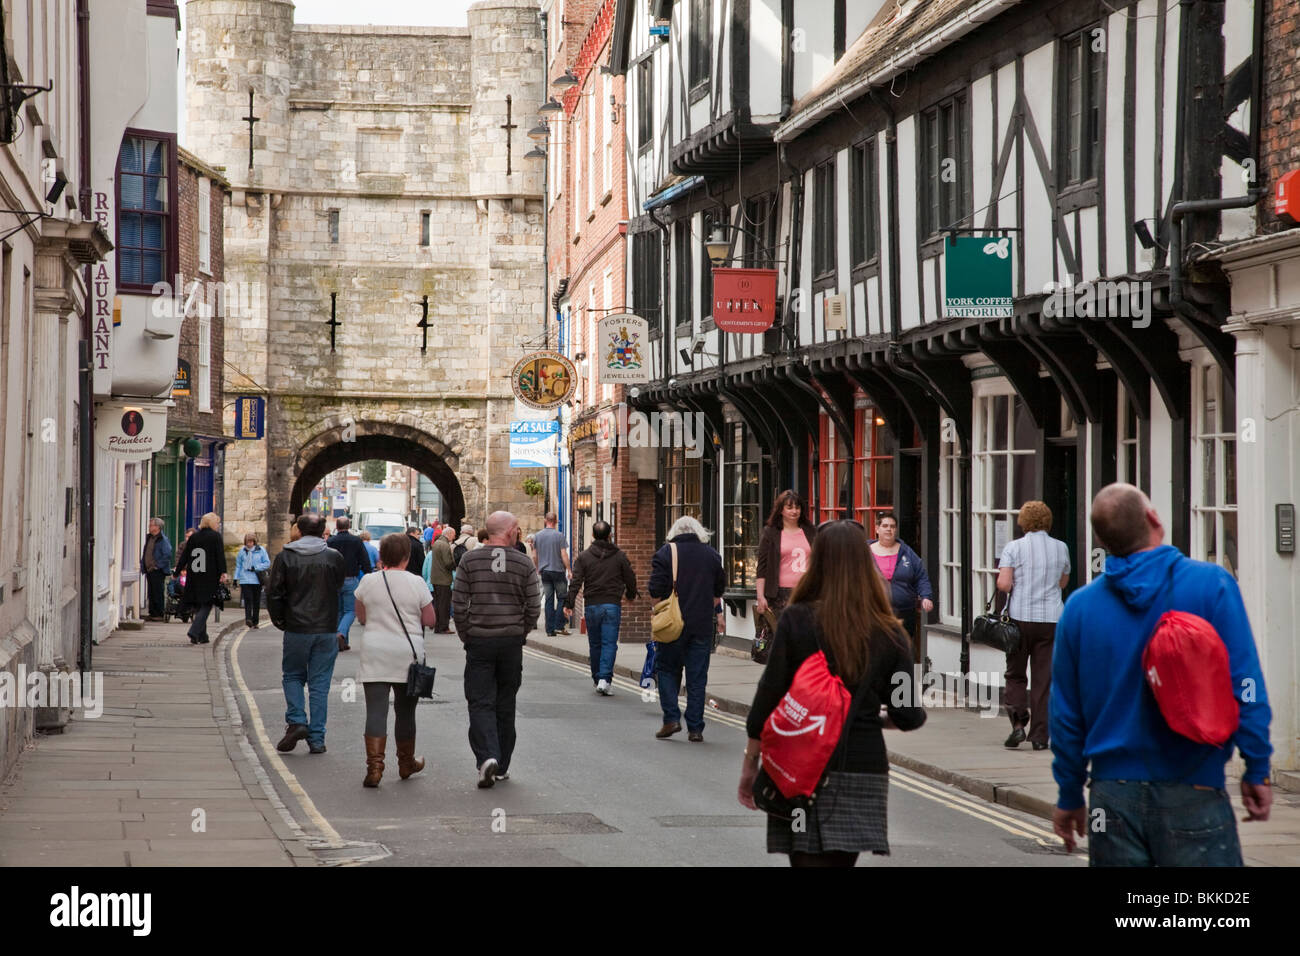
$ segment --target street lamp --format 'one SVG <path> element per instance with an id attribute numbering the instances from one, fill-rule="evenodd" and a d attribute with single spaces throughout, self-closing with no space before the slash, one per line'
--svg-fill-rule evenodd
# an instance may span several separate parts
<path id="1" fill-rule="evenodd" d="M 539 124 L 528 131 L 527 135 L 532 139 L 541 141 L 546 140 L 549 136 L 549 124 L 543 120 Z"/>
<path id="2" fill-rule="evenodd" d="M 591 486 L 581 486 L 575 494 L 575 506 L 577 511 L 583 515 L 590 516 L 593 509 L 593 492 Z"/>
<path id="3" fill-rule="evenodd" d="M 727 236 L 727 232 L 738 233 L 746 236 L 754 240 L 756 250 L 762 247 L 763 240 L 754 233 L 738 226 L 724 223 L 715 223 L 712 228 L 711 236 L 705 244 L 707 253 L 711 263 L 715 267 L 722 267 L 727 263 L 733 240 Z"/>
<path id="4" fill-rule="evenodd" d="M 566 69 L 565 73 L 552 81 L 552 88 L 559 90 L 566 90 L 578 85 L 579 81 L 571 69 Z"/>
<path id="5" fill-rule="evenodd" d="M 562 112 L 564 108 L 552 95 L 548 101 L 539 108 L 539 113 L 551 113 Z"/>
<path id="6" fill-rule="evenodd" d="M 531 160 L 544 159 L 547 157 L 547 151 L 540 145 L 535 146 L 525 154 L 523 158 Z"/>

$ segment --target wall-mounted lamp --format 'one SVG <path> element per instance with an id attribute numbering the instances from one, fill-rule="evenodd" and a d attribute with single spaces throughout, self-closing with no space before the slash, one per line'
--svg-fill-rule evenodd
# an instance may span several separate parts
<path id="1" fill-rule="evenodd" d="M 564 111 L 564 107 L 553 96 L 548 99 L 549 100 L 538 109 L 539 113 L 555 113 Z"/>
<path id="2" fill-rule="evenodd" d="M 566 90 L 578 85 L 579 81 L 571 69 L 566 69 L 562 75 L 553 80 L 551 84 L 554 89 L 561 90 Z"/>
<path id="3" fill-rule="evenodd" d="M 529 130 L 527 134 L 531 139 L 540 141 L 548 138 L 550 132 L 548 122 L 542 121 L 536 126 Z"/>
<path id="4" fill-rule="evenodd" d="M 546 150 L 539 145 L 535 146 L 525 154 L 523 158 L 529 160 L 544 160 L 547 156 Z"/>
<path id="5" fill-rule="evenodd" d="M 591 516 L 593 509 L 593 492 L 591 486 L 583 486 L 576 491 L 575 496 L 575 508 L 581 514 Z"/>

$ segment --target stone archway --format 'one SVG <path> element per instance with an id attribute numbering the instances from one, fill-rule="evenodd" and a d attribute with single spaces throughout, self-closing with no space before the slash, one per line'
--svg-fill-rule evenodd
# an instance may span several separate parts
<path id="1" fill-rule="evenodd" d="M 282 490 L 283 497 L 273 494 L 273 509 L 286 516 L 286 524 L 301 514 L 301 506 L 312 490 L 329 472 L 349 464 L 370 459 L 386 460 L 414 468 L 432 480 L 443 497 L 445 515 L 450 523 L 459 524 L 467 512 L 466 494 L 456 472 L 462 463 L 459 449 L 412 425 L 392 422 L 365 420 L 354 422 L 346 420 L 335 422 L 302 444 L 280 480 L 275 482 Z M 272 539 L 278 538 L 274 525 L 270 530 Z M 471 491 L 478 491 L 475 483 L 471 481 Z"/>

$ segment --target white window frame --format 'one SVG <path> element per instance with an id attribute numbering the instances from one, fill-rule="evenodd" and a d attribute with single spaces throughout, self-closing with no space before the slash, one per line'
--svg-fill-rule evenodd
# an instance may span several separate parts
<path id="1" fill-rule="evenodd" d="M 199 413 L 207 413 L 212 411 L 211 394 L 211 351 L 212 329 L 212 309 L 208 303 L 199 303 L 198 308 L 198 369 L 196 393 Z"/>
<path id="2" fill-rule="evenodd" d="M 1143 487 L 1142 472 L 1141 423 L 1140 417 L 1135 417 L 1138 431 L 1130 435 L 1128 431 L 1128 415 L 1129 407 L 1132 403 L 1127 390 L 1121 382 L 1117 382 L 1116 462 L 1116 476 L 1118 481 L 1126 481 L 1128 477 L 1130 462 L 1133 466 L 1132 470 L 1136 478 L 1135 484 L 1148 494 L 1150 489 Z"/>
<path id="3" fill-rule="evenodd" d="M 606 268 L 603 277 L 603 298 L 602 303 L 604 310 L 600 315 L 601 319 L 610 314 L 611 304 L 613 297 L 613 268 Z M 597 353 L 601 351 L 601 347 L 597 340 L 594 330 L 591 351 L 593 373 L 599 368 L 596 359 Z M 610 402 L 613 398 L 613 385 L 604 384 L 599 387 L 603 402 Z M 598 331 L 598 325 L 592 328 Z M 598 374 L 593 381 L 598 381 Z"/>
<path id="4" fill-rule="evenodd" d="M 961 449 L 959 437 L 954 434 L 951 442 L 940 442 L 940 561 L 939 614 L 941 624 L 961 627 L 961 583 L 963 571 L 960 552 L 961 530 L 963 515 L 961 496 Z M 941 421 L 941 438 L 943 430 Z"/>
<path id="5" fill-rule="evenodd" d="M 1226 464 L 1229 445 L 1235 462 L 1237 440 L 1235 402 L 1230 431 L 1224 431 L 1222 421 L 1218 421 L 1226 385 L 1222 371 L 1209 354 L 1202 351 L 1192 363 L 1191 480 L 1191 558 L 1221 565 L 1236 577 L 1237 569 L 1224 552 L 1225 532 L 1230 524 L 1233 529 L 1232 536 L 1238 545 L 1238 564 L 1240 537 L 1236 481 L 1229 483 Z M 1213 488 L 1206 483 L 1206 453 L 1212 453 Z M 1205 526 L 1212 521 L 1214 528 L 1214 548 L 1210 546 Z M 1212 429 L 1205 426 L 1205 416 L 1212 410 L 1217 423 Z"/>
<path id="6" fill-rule="evenodd" d="M 595 354 L 594 344 L 595 340 L 597 315 L 596 282 L 590 281 L 588 289 L 588 305 L 584 332 L 586 340 L 584 350 L 587 354 L 587 393 L 589 405 L 594 405 L 598 400 L 596 365 L 597 358 Z"/>
<path id="7" fill-rule="evenodd" d="M 596 181 L 598 173 L 597 154 L 597 119 L 595 86 L 593 82 L 592 88 L 587 91 L 587 154 L 590 161 L 587 173 L 587 206 L 589 214 L 594 213 L 596 202 Z"/>
<path id="8" fill-rule="evenodd" d="M 602 195 L 613 192 L 613 106 L 611 102 L 611 76 L 605 73 L 602 77 L 602 93 L 600 106 L 603 114 L 603 177 L 604 191 Z"/>
<path id="9" fill-rule="evenodd" d="M 1013 386 L 1004 378 L 980 380 L 974 383 L 972 446 L 972 498 L 971 521 L 972 540 L 971 569 L 973 610 L 979 611 L 993 595 L 1002 547 L 1014 538 L 1019 502 L 1015 500 L 1015 471 L 1012 459 L 1018 456 L 1035 456 L 1036 450 L 1014 448 L 1015 426 L 1015 404 L 1020 399 Z M 994 508 L 991 496 L 995 457 L 1007 457 L 1005 508 Z M 1007 431 L 995 445 L 993 406 L 998 396 L 1008 399 Z M 1001 548 L 998 544 L 998 525 L 1005 522 Z"/>
<path id="10" fill-rule="evenodd" d="M 197 220 L 198 244 L 198 265 L 199 271 L 207 275 L 212 275 L 211 254 L 211 180 L 201 176 L 198 180 Z"/>

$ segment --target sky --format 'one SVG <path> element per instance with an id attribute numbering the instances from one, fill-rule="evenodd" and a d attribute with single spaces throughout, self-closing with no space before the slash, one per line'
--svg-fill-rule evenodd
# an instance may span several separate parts
<path id="1" fill-rule="evenodd" d="M 473 0 L 368 0 L 364 3 L 358 3 L 354 0 L 295 0 L 295 23 L 360 23 L 378 25 L 443 26 L 465 26 L 467 11 Z M 184 111 L 184 43 L 182 42 L 178 71 L 179 137 L 182 145 L 186 144 Z M 185 5 L 183 1 L 180 5 L 183 29 Z"/>

